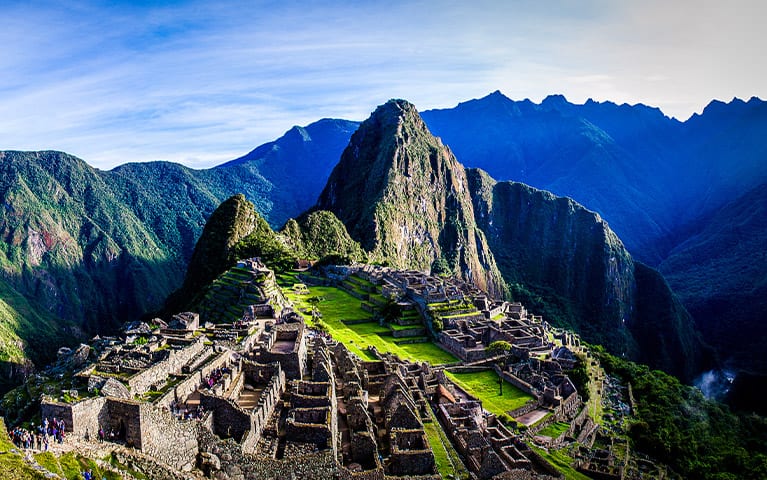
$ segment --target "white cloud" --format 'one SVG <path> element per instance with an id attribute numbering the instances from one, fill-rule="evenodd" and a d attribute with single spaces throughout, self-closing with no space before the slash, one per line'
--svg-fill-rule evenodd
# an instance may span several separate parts
<path id="1" fill-rule="evenodd" d="M 376 2 L 175 2 L 159 7 L 128 2 L 107 8 L 95 1 L 64 5 L 40 2 L 5 9 L 0 34 L 0 148 L 38 149 L 51 148 L 69 151 L 104 169 L 122 162 L 162 159 L 200 166 L 226 161 L 274 138 L 296 124 L 306 124 L 322 117 L 364 119 L 377 105 L 393 97 L 408 98 L 422 109 L 448 106 L 500 89 L 513 98 L 539 100 L 551 93 L 562 93 L 577 103 L 589 98 L 660 106 L 667 113 L 684 119 L 712 99 L 764 95 L 765 61 L 760 51 L 764 38 L 757 21 L 763 8 L 758 2 L 614 2 L 594 0 L 589 2 Z"/>

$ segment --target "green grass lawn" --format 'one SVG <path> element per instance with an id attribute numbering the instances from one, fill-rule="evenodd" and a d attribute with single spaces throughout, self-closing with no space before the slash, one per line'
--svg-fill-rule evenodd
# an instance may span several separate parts
<path id="1" fill-rule="evenodd" d="M 557 438 L 563 433 L 568 430 L 570 425 L 564 422 L 554 422 L 539 432 L 538 435 L 547 436 L 553 438 Z"/>
<path id="2" fill-rule="evenodd" d="M 388 325 L 388 326 L 391 330 L 400 331 L 407 330 L 424 328 L 425 327 L 421 324 L 409 325 L 403 325 L 393 324 L 393 323 Z"/>
<path id="3" fill-rule="evenodd" d="M 547 452 L 544 450 L 531 445 L 531 448 L 534 450 L 550 463 L 564 475 L 567 480 L 589 480 L 589 477 L 579 472 L 571 466 L 572 460 L 566 453 L 560 450 L 554 450 Z"/>
<path id="4" fill-rule="evenodd" d="M 442 478 L 446 478 L 450 475 L 457 479 L 469 479 L 469 474 L 449 440 L 440 425 L 431 411 L 430 412 L 432 422 L 424 423 L 424 430 L 435 458 L 435 462 L 439 473 Z"/>
<path id="5" fill-rule="evenodd" d="M 375 285 L 371 282 L 359 276 L 355 275 L 350 275 L 353 279 L 352 281 L 356 283 L 367 287 L 371 287 Z"/>
<path id="6" fill-rule="evenodd" d="M 504 414 L 511 410 L 517 409 L 533 399 L 533 397 L 504 380 L 503 389 L 503 395 L 499 395 L 499 378 L 495 371 L 489 370 L 488 371 L 464 373 L 457 373 L 447 372 L 448 377 L 466 391 L 481 400 L 484 408 L 497 416 Z"/>
<path id="7" fill-rule="evenodd" d="M 343 321 L 367 319 L 373 317 L 370 313 L 361 309 L 361 301 L 343 290 L 335 287 L 310 286 L 308 295 L 297 295 L 291 292 L 292 285 L 285 281 L 284 292 L 289 300 L 298 308 L 306 308 L 311 307 L 307 300 L 312 297 L 321 297 L 325 299 L 318 304 L 318 308 L 322 315 L 322 322 L 327 328 L 329 334 L 339 341 L 347 345 L 350 350 L 364 358 L 372 358 L 366 349 L 370 345 L 374 346 L 381 352 L 390 352 L 404 359 L 412 361 L 426 361 L 432 364 L 452 363 L 458 361 L 455 357 L 430 342 L 404 345 L 397 345 L 389 327 L 379 325 L 374 321 L 351 325 L 347 325 Z M 311 324 L 311 315 L 304 315 L 308 324 Z"/>

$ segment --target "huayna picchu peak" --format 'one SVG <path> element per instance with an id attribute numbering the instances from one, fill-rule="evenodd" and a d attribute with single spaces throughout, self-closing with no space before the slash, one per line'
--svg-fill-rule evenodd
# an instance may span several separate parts
<path id="1" fill-rule="evenodd" d="M 503 295 L 506 287 L 482 232 L 477 228 L 465 171 L 445 145 L 431 134 L 413 105 L 403 100 L 391 100 L 375 110 L 353 135 L 319 198 L 316 208 L 332 211 L 347 227 L 350 233 L 369 253 L 371 260 L 385 261 L 396 267 L 429 270 L 437 263 L 444 263 L 447 271 L 475 283 L 489 292 Z"/>

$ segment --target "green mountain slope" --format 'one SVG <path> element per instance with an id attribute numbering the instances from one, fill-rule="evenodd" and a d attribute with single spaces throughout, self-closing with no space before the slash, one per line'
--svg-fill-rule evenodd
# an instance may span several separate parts
<path id="1" fill-rule="evenodd" d="M 587 341 L 603 343 L 613 352 L 643 361 L 688 379 L 707 363 L 707 351 L 695 333 L 689 317 L 658 274 L 635 264 L 620 240 L 599 216 L 570 200 L 514 182 L 497 182 L 480 170 L 466 170 L 440 141 L 431 135 L 412 104 L 395 99 L 378 108 L 357 130 L 318 200 L 317 208 L 333 211 L 374 260 L 385 261 L 397 267 L 429 270 L 435 262 L 445 260 L 452 272 L 496 293 L 525 301 L 559 325 L 567 325 L 579 331 Z M 690 360 L 677 363 L 680 355 Z"/>
<path id="2" fill-rule="evenodd" d="M 311 259 L 320 259 L 325 255 L 333 254 L 348 258 L 354 261 L 362 261 L 366 260 L 366 254 L 359 244 L 351 238 L 345 226 L 332 212 L 320 210 L 301 215 L 298 219 L 290 219 L 281 231 L 287 242 L 288 247 L 301 257 Z"/>
<path id="3" fill-rule="evenodd" d="M 47 314 L 67 320 L 93 331 L 105 331 L 122 321 L 136 317 L 159 304 L 169 291 L 173 276 L 169 255 L 154 233 L 123 204 L 117 200 L 98 172 L 75 157 L 56 152 L 42 152 L 35 154 L 0 152 L 0 201 L 4 207 L 0 212 L 0 260 L 5 281 Z"/>
<path id="4" fill-rule="evenodd" d="M 33 346 L 34 330 L 50 331 L 52 336 L 66 333 L 73 342 L 79 336 L 112 331 L 115 326 L 161 308 L 168 294 L 179 287 L 205 222 L 220 203 L 237 192 L 244 192 L 270 223 L 279 225 L 312 205 L 357 123 L 340 120 L 321 120 L 306 127 L 296 127 L 280 139 L 264 145 L 240 159 L 208 170 L 195 170 L 167 162 L 126 164 L 106 172 L 94 169 L 81 160 L 61 152 L 0 152 L 0 263 L 3 284 L 18 295 L 14 299 L 0 290 L 0 300 L 9 305 L 5 323 L 9 340 L 1 346 L 17 358 L 20 352 L 13 344 Z M 33 348 L 24 351 L 37 363 L 43 363 L 55 356 L 55 351 L 41 354 Z M 302 166 L 300 173 L 291 172 L 292 166 Z M 26 330 L 16 325 L 35 325 Z M 76 335 L 68 330 L 73 325 Z"/>
<path id="5" fill-rule="evenodd" d="M 699 329 L 722 354 L 724 360 L 730 360 L 739 367 L 754 371 L 767 372 L 767 357 L 761 341 L 767 334 L 767 227 L 767 184 L 763 184 L 737 198 L 701 224 L 699 230 L 685 242 L 673 250 L 659 268 L 695 318 Z"/>
<path id="6" fill-rule="evenodd" d="M 182 287 L 171 295 L 165 305 L 166 313 L 171 314 L 184 309 L 222 310 L 226 295 L 220 292 L 222 285 L 231 287 L 231 279 L 226 279 L 227 272 L 233 271 L 238 260 L 258 257 L 270 268 L 278 272 L 293 269 L 298 257 L 320 259 L 329 255 L 341 256 L 355 260 L 364 260 L 365 254 L 360 245 L 351 239 L 344 225 L 329 211 L 316 211 L 303 215 L 296 220 L 290 219 L 281 232 L 274 232 L 256 210 L 254 205 L 239 194 L 223 202 L 212 214 L 196 244 Z"/>

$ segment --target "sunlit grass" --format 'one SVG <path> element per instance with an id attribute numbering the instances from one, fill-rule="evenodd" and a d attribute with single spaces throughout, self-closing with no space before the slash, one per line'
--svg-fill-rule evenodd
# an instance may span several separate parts
<path id="1" fill-rule="evenodd" d="M 503 414 L 521 407 L 533 399 L 533 397 L 504 380 L 503 385 L 503 395 L 500 394 L 499 381 L 499 376 L 493 371 L 483 371 L 481 372 L 457 373 L 447 372 L 448 377 L 469 393 L 481 400 L 484 408 L 497 416 Z"/>
<path id="2" fill-rule="evenodd" d="M 364 358 L 373 358 L 367 350 L 368 346 L 373 346 L 380 352 L 389 352 L 403 359 L 416 362 L 424 361 L 434 364 L 452 363 L 458 361 L 454 356 L 430 342 L 400 345 L 395 342 L 403 340 L 393 338 L 389 328 L 373 320 L 373 315 L 363 310 L 359 299 L 336 287 L 316 286 L 309 286 L 309 294 L 299 295 L 292 293 L 292 285 L 287 277 L 283 277 L 282 284 L 287 298 L 293 302 L 297 309 L 311 309 L 310 297 L 322 297 L 317 307 L 322 316 L 321 323 L 333 338 L 345 344 L 350 350 Z M 308 324 L 312 323 L 310 314 L 304 314 Z M 344 323 L 358 321 L 368 319 L 368 322 L 354 324 Z"/>

